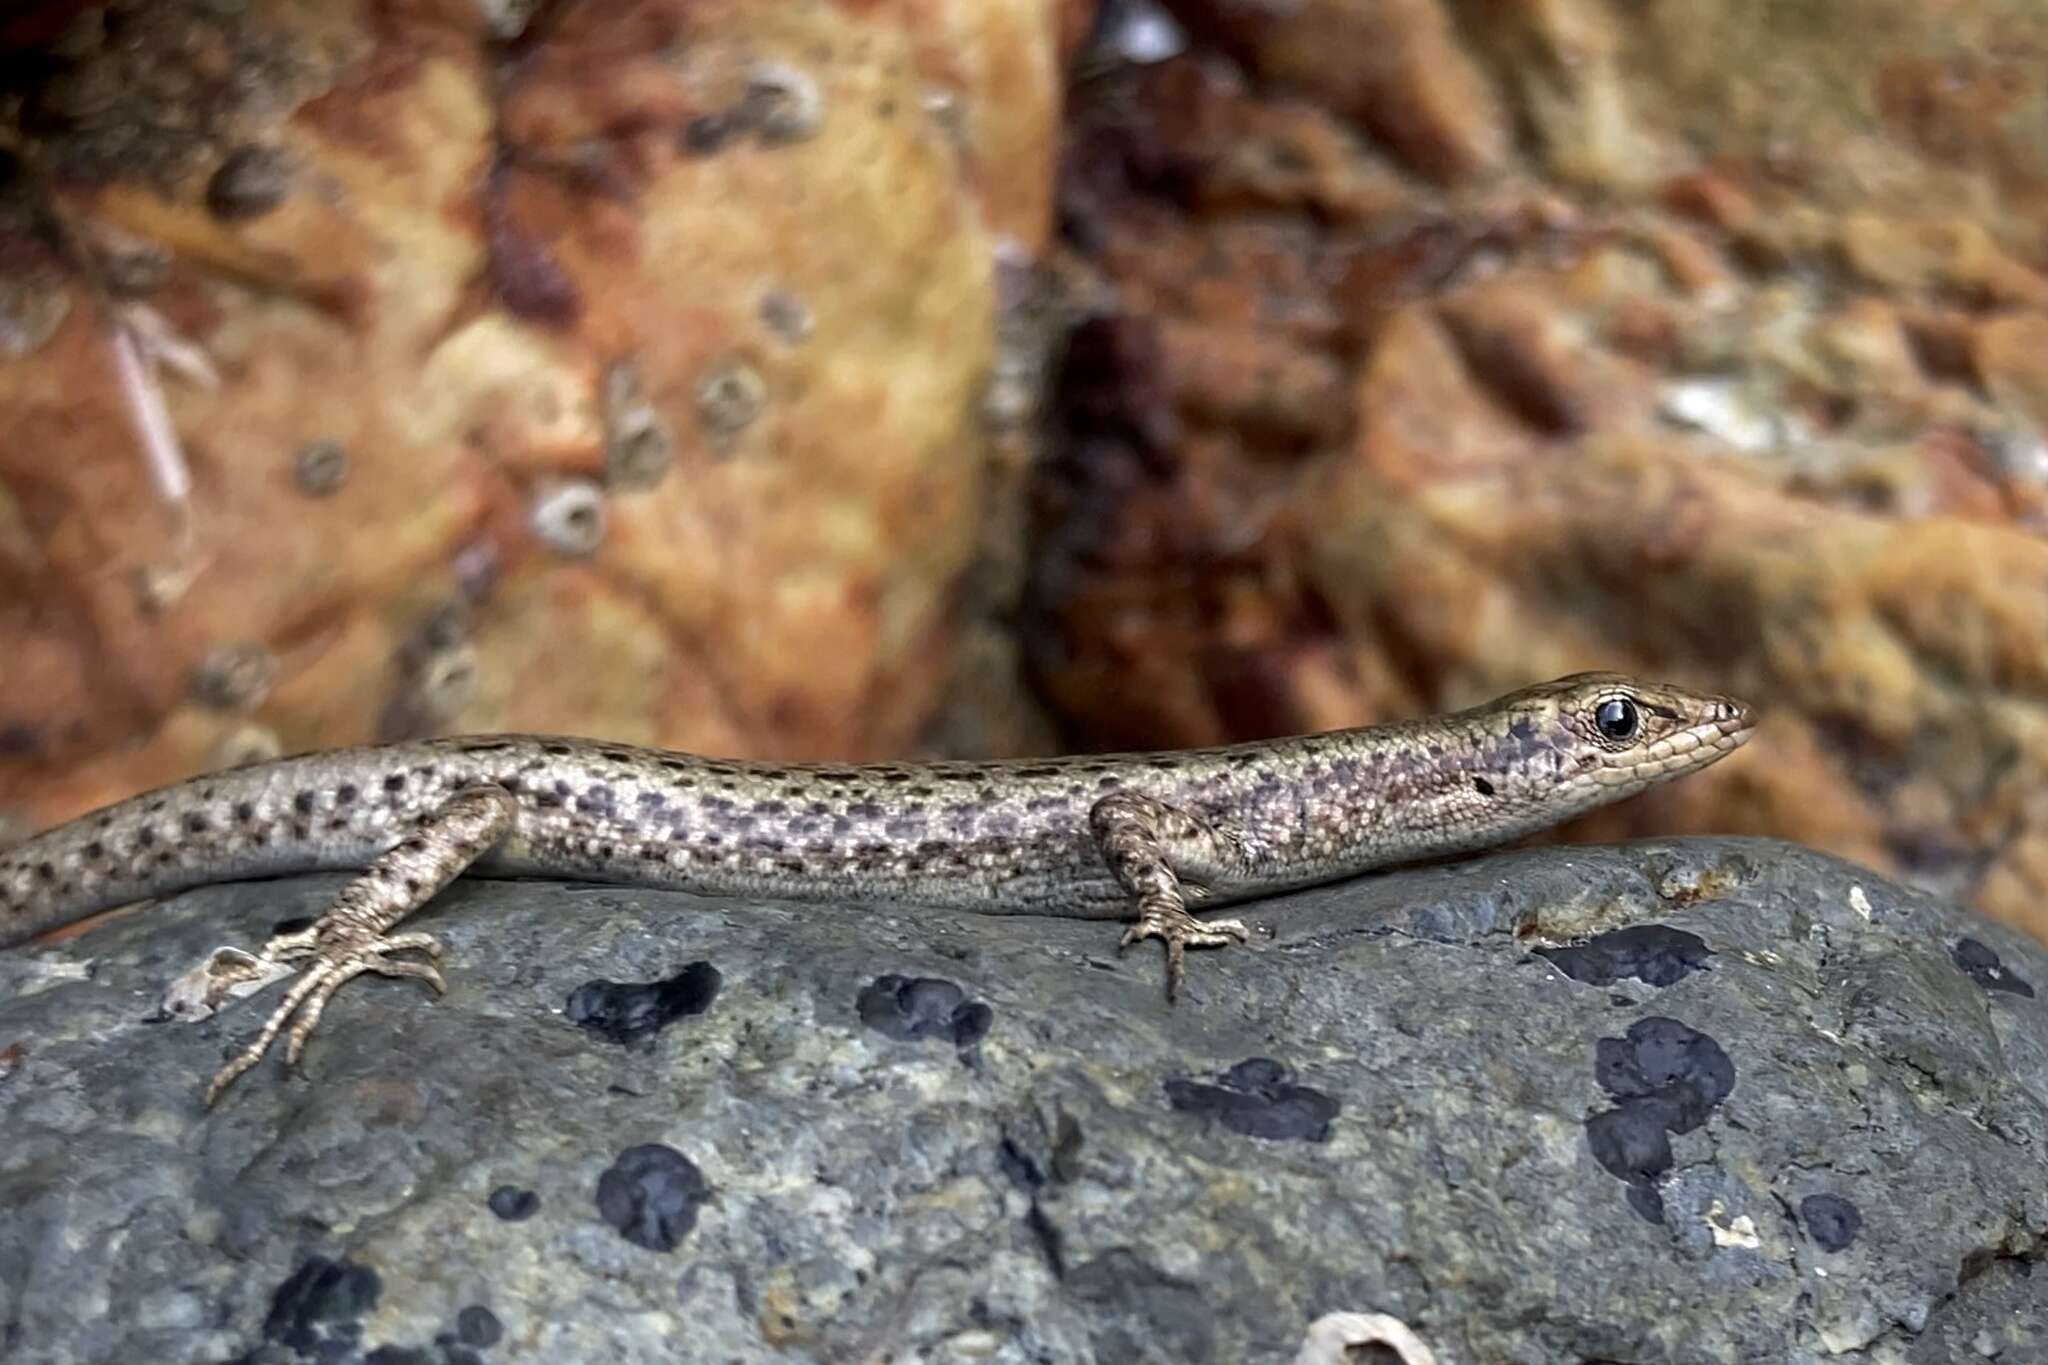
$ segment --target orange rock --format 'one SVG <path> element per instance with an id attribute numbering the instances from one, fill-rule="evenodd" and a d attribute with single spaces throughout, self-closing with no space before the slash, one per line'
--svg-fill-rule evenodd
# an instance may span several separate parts
<path id="1" fill-rule="evenodd" d="M 995 433 L 984 408 L 998 356 L 997 257 L 1027 259 L 1047 241 L 1061 63 L 1082 29 L 1074 0 L 960 0 L 828 5 L 729 0 L 611 0 L 544 8 L 531 33 L 488 32 L 474 4 L 150 8 L 112 43 L 72 27 L 10 139 L 35 166 L 0 225 L 0 628 L 0 804 L 37 824 L 240 755 L 433 731 L 510 727 L 593 733 L 729 753 L 863 757 L 902 751 L 927 724 L 950 675 L 954 598 L 973 553 Z M 265 665 L 247 704 L 194 681 L 231 644 Z M 154 383 L 123 383 L 118 350 L 138 339 L 156 361 Z M 80 253 L 66 259 L 33 229 L 41 211 L 60 217 Z M 49 33 L 9 28 L 11 43 L 56 42 Z M 145 440 L 153 400 L 166 422 Z"/>

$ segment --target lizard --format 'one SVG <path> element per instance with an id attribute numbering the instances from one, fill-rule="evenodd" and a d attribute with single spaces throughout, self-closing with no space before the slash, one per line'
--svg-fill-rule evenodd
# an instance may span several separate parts
<path id="1" fill-rule="evenodd" d="M 435 938 L 393 928 L 462 873 L 539 876 L 804 902 L 1130 920 L 1119 949 L 1150 938 L 1165 943 L 1167 999 L 1182 988 L 1185 949 L 1245 942 L 1244 923 L 1190 913 L 1386 867 L 1500 845 L 1703 767 L 1742 746 L 1755 727 L 1751 707 L 1733 698 L 1609 673 L 1579 673 L 1455 713 L 1212 748 L 989 761 L 792 765 L 718 759 L 602 741 L 531 735 L 465 735 L 314 752 L 206 774 L 86 814 L 0 852 L 0 948 L 15 946 L 102 911 L 201 885 L 317 871 L 357 872 L 311 927 L 278 931 L 255 953 L 224 945 L 168 986 L 165 1011 L 194 1019 L 295 972 L 298 976 L 252 1041 L 223 1066 L 204 1092 L 209 1107 L 285 1033 L 285 1066 L 293 1068 L 334 991 L 361 972 L 419 979 L 444 993 Z"/>

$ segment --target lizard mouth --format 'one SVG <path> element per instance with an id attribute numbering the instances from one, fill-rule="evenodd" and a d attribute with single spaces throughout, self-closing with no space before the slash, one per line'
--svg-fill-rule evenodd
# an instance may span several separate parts
<path id="1" fill-rule="evenodd" d="M 1669 772 L 1688 770 L 1706 765 L 1742 746 L 1755 731 L 1755 715 L 1749 706 L 1733 699 L 1722 699 L 1705 720 L 1677 732 L 1667 741 L 1668 749 L 1658 757 L 1668 765 L 1663 770 Z"/>
<path id="2" fill-rule="evenodd" d="M 1756 715 L 1750 706 L 1733 698 L 1719 698 L 1709 705 L 1703 718 L 1659 739 L 1638 759 L 1609 771 L 1609 782 L 1628 783 L 1680 775 L 1703 768 L 1739 748 L 1750 738 L 1756 727 Z"/>

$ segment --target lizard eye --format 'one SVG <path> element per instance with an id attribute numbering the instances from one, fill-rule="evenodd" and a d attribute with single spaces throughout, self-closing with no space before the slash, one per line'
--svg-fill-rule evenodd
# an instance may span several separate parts
<path id="1" fill-rule="evenodd" d="M 1596 726 L 1604 738 L 1617 742 L 1626 741 L 1636 734 L 1639 722 L 1638 712 L 1634 702 L 1625 697 L 1611 697 L 1598 704 L 1594 717 Z"/>

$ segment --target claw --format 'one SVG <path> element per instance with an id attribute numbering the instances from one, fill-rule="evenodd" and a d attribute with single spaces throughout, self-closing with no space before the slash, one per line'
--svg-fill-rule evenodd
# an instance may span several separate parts
<path id="1" fill-rule="evenodd" d="M 1167 956 L 1166 998 L 1171 1001 L 1176 998 L 1184 978 L 1185 950 L 1187 946 L 1208 947 L 1247 942 L 1249 935 L 1247 927 L 1239 920 L 1199 921 L 1182 906 L 1168 902 L 1142 905 L 1139 917 L 1125 932 L 1120 942 L 1120 951 L 1148 938 L 1159 938 L 1165 943 Z"/>

